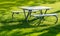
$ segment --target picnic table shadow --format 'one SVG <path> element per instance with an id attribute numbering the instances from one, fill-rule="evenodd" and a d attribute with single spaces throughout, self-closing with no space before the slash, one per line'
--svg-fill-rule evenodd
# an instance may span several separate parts
<path id="1" fill-rule="evenodd" d="M 3 31 L 5 29 L 6 30 L 10 30 L 18 28 L 33 28 L 35 26 L 32 26 L 27 22 L 25 20 L 13 21 L 10 19 L 10 21 L 6 20 L 4 21 L 0 21 L 0 23 L 4 25 L 5 26 L 0 27 L 1 28 L 4 29 L 3 30 L 2 30 L 0 28 L 0 32 L 1 31 Z M 12 23 L 15 24 L 16 21 L 17 22 L 19 23 L 16 23 L 17 25 L 8 25 L 9 23 L 12 24 Z"/>
<path id="2" fill-rule="evenodd" d="M 0 19 L 0 23 L 4 25 L 5 26 L 0 27 L 1 28 L 0 31 L 5 31 L 4 30 L 5 29 L 6 30 L 10 30 L 18 28 L 31 28 L 40 27 L 38 26 L 34 26 L 30 25 L 31 22 L 35 20 L 36 19 L 30 20 L 32 21 L 27 22 L 24 20 L 13 21 L 10 19 L 9 19 L 2 21 Z M 10 23 L 10 24 L 14 23 L 15 24 L 15 22 L 18 22 L 17 25 L 7 25 Z M 8 22 L 8 20 L 9 20 L 9 21 Z M 2 29 L 2 30 L 1 30 L 1 29 Z"/>

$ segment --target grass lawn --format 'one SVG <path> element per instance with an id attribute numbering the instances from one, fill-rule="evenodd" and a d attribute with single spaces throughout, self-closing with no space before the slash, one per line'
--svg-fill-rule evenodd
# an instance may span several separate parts
<path id="1" fill-rule="evenodd" d="M 22 16 L 21 14 L 15 14 L 14 16 L 14 20 L 15 21 L 11 22 L 12 18 L 11 20 L 11 14 L 12 16 L 11 12 L 9 12 L 7 11 L 5 16 L 4 12 L 2 15 L 0 12 L 0 23 L 1 21 L 0 26 L 0 36 L 60 36 L 60 2 L 55 2 L 57 3 L 49 4 L 41 4 L 41 6 L 48 6 L 53 8 L 53 9 L 48 11 L 47 13 L 54 13 L 58 14 L 58 23 L 57 24 L 59 25 L 51 26 L 36 26 L 38 27 L 34 26 L 28 25 L 32 23 L 27 23 L 24 21 L 22 20 L 24 20 L 24 16 L 22 12 Z M 15 10 L 16 10 L 16 7 L 11 7 Z M 5 9 L 4 8 L 4 10 L 5 10 Z M 47 23 L 46 22 L 46 24 L 47 24 Z M 50 24 L 51 24 L 51 23 L 50 22 Z"/>

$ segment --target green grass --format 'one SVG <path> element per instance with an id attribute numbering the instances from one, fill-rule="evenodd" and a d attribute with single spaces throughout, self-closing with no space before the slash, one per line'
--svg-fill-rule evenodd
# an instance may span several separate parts
<path id="1" fill-rule="evenodd" d="M 1 13 L 1 10 L 0 12 L 0 36 L 60 36 L 60 2 L 55 2 L 57 3 L 49 4 L 41 4 L 41 6 L 48 6 L 54 8 L 50 10 L 46 13 L 57 13 L 58 15 L 58 23 L 57 24 L 59 25 L 51 26 L 46 26 L 48 25 L 44 26 L 46 25 L 42 26 L 35 26 L 29 25 L 32 23 L 26 23 L 24 20 L 24 15 L 19 14 L 15 14 L 14 17 L 14 21 L 12 23 L 11 19 L 12 21 L 11 17 L 12 19 L 11 14 L 12 16 L 11 11 L 7 11 L 6 6 L 5 8 L 1 8 L 2 11 Z M 13 7 L 7 9 L 14 10 L 18 10 L 18 7 L 17 9 L 14 5 Z M 2 9 L 6 9 L 4 11 Z M 2 12 L 4 12 L 5 11 L 7 12 L 3 13 Z M 22 12 L 22 14 L 23 14 L 23 13 Z M 31 20 L 31 22 L 32 22 L 32 21 Z"/>

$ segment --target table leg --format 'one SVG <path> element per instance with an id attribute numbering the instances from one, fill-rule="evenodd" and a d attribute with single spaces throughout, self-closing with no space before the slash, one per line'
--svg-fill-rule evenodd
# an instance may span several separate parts
<path id="1" fill-rule="evenodd" d="M 42 10 L 40 10 L 40 14 L 43 14 Z"/>
<path id="2" fill-rule="evenodd" d="M 28 10 L 28 13 L 26 17 L 26 21 L 28 22 L 28 17 L 30 16 L 31 18 L 31 14 L 32 10 Z"/>
<path id="3" fill-rule="evenodd" d="M 48 9 L 46 9 L 44 13 L 45 15 Z M 43 20 L 45 20 L 43 15 L 42 19 L 43 17 Z"/>
<path id="4" fill-rule="evenodd" d="M 31 14 L 32 10 L 28 10 L 28 12 L 27 16 L 25 10 L 23 10 L 24 12 L 25 19 L 28 23 L 28 16 L 30 15 L 31 17 Z"/>
<path id="5" fill-rule="evenodd" d="M 44 14 L 46 14 L 47 10 L 47 8 L 45 12 Z"/>
<path id="6" fill-rule="evenodd" d="M 29 10 L 29 14 L 31 18 L 31 16 L 32 10 Z"/>
<path id="7" fill-rule="evenodd" d="M 55 25 L 58 21 L 58 16 L 56 15 L 55 14 L 56 20 Z"/>
<path id="8" fill-rule="evenodd" d="M 38 26 L 39 26 L 43 18 L 44 17 L 39 17 L 39 19 L 38 24 L 39 22 Z M 41 16 L 43 13 L 41 9 L 40 12 Z"/>
<path id="9" fill-rule="evenodd" d="M 13 20 L 14 12 L 12 12 L 12 22 Z"/>
<path id="10" fill-rule="evenodd" d="M 26 15 L 25 10 L 23 10 L 25 18 L 26 20 Z"/>
<path id="11" fill-rule="evenodd" d="M 44 21 L 44 16 L 43 16 L 39 18 L 40 20 L 39 19 L 40 23 L 38 25 L 40 24 L 43 19 Z M 40 12 L 41 16 L 43 13 L 41 9 Z M 46 14 L 47 10 L 46 10 L 44 14 Z"/>

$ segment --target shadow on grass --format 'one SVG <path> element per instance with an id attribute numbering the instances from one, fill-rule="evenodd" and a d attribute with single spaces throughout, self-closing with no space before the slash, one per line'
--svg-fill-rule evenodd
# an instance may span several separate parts
<path id="1" fill-rule="evenodd" d="M 38 36 L 55 36 L 58 34 L 59 34 L 60 30 L 60 25 L 55 25 L 57 26 L 47 28 L 41 29 L 37 30 L 39 29 L 35 29 L 31 32 L 25 33 L 22 35 L 29 35 L 34 33 L 38 33 L 40 32 L 40 35 L 38 34 Z M 48 32 L 44 32 L 45 30 L 48 30 Z M 45 33 L 42 33 L 41 35 L 41 32 L 43 32 Z"/>
<path id="2" fill-rule="evenodd" d="M 46 30 L 50 30 L 48 32 L 38 35 L 39 36 L 56 36 L 60 31 L 60 25 L 57 25 L 57 26 L 46 28 L 40 29 L 40 27 L 38 31 L 38 29 L 35 29 L 31 32 L 24 33 L 22 34 L 18 34 L 22 32 L 21 31 L 19 32 L 14 32 L 13 31 L 12 36 L 16 35 L 14 36 L 20 36 L 21 35 L 22 36 L 30 34 L 42 32 Z M 21 20 L 17 21 L 10 22 L 10 20 L 8 23 L 6 22 L 1 22 L 4 24 L 8 24 L 11 23 L 12 24 L 14 22 L 20 22 L 16 25 L 5 25 L 0 27 L 0 32 L 5 31 L 11 31 L 11 30 L 19 28 L 19 29 L 24 28 L 34 28 L 34 27 L 30 25 L 30 24 L 23 20 Z M 23 23 L 20 23 L 21 22 Z"/>
<path id="3" fill-rule="evenodd" d="M 60 25 L 56 25 L 58 26 L 55 26 L 44 30 L 50 30 L 46 33 L 41 34 L 38 36 L 57 36 L 55 35 L 59 34 L 60 30 Z"/>
<path id="4" fill-rule="evenodd" d="M 0 22 L 1 23 L 5 26 L 1 26 L 0 28 L 0 32 L 7 30 L 13 30 L 11 29 L 21 28 L 19 29 L 24 28 L 32 28 L 34 26 L 32 26 L 27 22 L 24 20 L 14 21 L 10 21 L 6 22 L 7 20 Z M 16 24 L 17 25 L 12 25 L 14 24 L 15 24 L 16 22 Z M 7 25 L 10 23 L 11 25 Z M 17 24 L 16 21 L 17 22 L 18 22 Z"/>
<path id="5" fill-rule="evenodd" d="M 60 10 L 56 10 L 58 11 L 52 12 L 55 13 L 60 13 Z"/>

